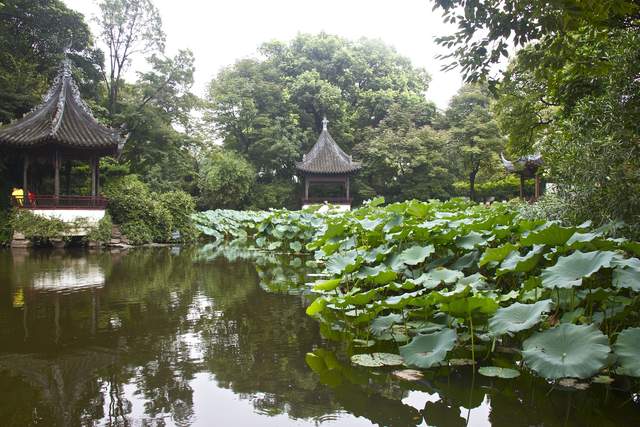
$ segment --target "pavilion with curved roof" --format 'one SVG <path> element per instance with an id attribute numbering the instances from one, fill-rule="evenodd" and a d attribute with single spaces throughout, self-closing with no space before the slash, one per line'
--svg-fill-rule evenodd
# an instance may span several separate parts
<path id="1" fill-rule="evenodd" d="M 104 209 L 107 201 L 99 195 L 99 158 L 106 156 L 119 156 L 127 138 L 119 131 L 102 125 L 93 116 L 89 108 L 81 98 L 77 85 L 73 79 L 69 60 L 64 60 L 57 76 L 41 104 L 37 106 L 23 117 L 5 126 L 0 128 L 0 152 L 12 154 L 16 159 L 22 159 L 23 172 L 22 177 L 22 198 L 14 198 L 13 202 L 17 207 L 36 210 L 51 209 L 57 210 L 82 209 Z M 65 161 L 88 161 L 91 167 L 91 186 L 90 195 L 62 195 L 60 191 L 60 174 L 61 164 Z M 53 194 L 38 194 L 29 179 L 35 169 L 44 164 L 53 164 Z M 61 211 L 57 216 L 66 217 Z"/>
<path id="2" fill-rule="evenodd" d="M 351 156 L 346 154 L 333 139 L 328 130 L 328 120 L 324 117 L 322 130 L 317 141 L 308 153 L 304 155 L 302 161 L 296 163 L 296 167 L 304 179 L 304 197 L 302 201 L 303 207 L 323 202 L 350 207 L 352 199 L 350 193 L 350 178 L 361 169 L 361 163 L 353 161 Z M 338 184 L 344 186 L 345 197 L 310 197 L 310 186 L 316 184 Z"/>

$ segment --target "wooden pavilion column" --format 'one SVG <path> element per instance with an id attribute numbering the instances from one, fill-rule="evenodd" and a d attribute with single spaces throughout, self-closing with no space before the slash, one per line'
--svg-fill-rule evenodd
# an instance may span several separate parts
<path id="1" fill-rule="evenodd" d="M 309 196 L 309 180 L 307 176 L 305 174 L 305 188 L 304 199 L 307 200 L 308 200 Z"/>
<path id="2" fill-rule="evenodd" d="M 60 168 L 61 160 L 59 151 L 56 150 L 54 156 L 54 193 L 56 201 L 56 203 L 60 195 Z"/>
<path id="3" fill-rule="evenodd" d="M 347 174 L 345 183 L 346 191 L 346 199 L 349 200 L 350 198 L 350 178 Z"/>
<path id="4" fill-rule="evenodd" d="M 28 173 L 30 158 L 29 160 L 29 155 L 25 153 L 24 161 L 23 166 L 23 203 L 24 207 L 29 205 L 28 194 Z"/>
<path id="5" fill-rule="evenodd" d="M 96 168 L 97 163 L 96 158 L 91 157 L 91 196 L 95 198 L 97 194 L 97 166 Z"/>
<path id="6" fill-rule="evenodd" d="M 540 177 L 537 173 L 535 176 L 535 198 L 536 202 L 540 197 L 541 187 Z"/>

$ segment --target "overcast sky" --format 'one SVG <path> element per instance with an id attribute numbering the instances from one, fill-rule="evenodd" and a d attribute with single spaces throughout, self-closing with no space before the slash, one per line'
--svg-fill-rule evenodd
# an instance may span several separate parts
<path id="1" fill-rule="evenodd" d="M 172 55 L 179 49 L 191 49 L 196 57 L 195 93 L 202 96 L 206 85 L 221 68 L 243 58 L 254 56 L 257 48 L 261 43 L 270 40 L 290 40 L 298 33 L 317 33 L 323 31 L 352 39 L 363 37 L 378 38 L 393 46 L 402 54 L 410 58 L 415 65 L 425 68 L 433 77 L 427 96 L 441 108 L 445 108 L 450 98 L 461 87 L 461 78 L 457 70 L 446 72 L 439 71 L 442 63 L 434 57 L 444 51 L 433 42 L 434 36 L 450 33 L 452 28 L 442 22 L 440 11 L 433 12 L 431 0 L 323 0 L 315 2 L 304 0 L 153 0 L 160 11 L 167 38 L 167 54 Z M 95 0 L 64 0 L 68 6 L 84 14 L 88 22 L 98 11 Z M 94 34 L 98 33 L 94 23 L 90 22 Z M 133 63 L 134 69 L 142 63 Z"/>

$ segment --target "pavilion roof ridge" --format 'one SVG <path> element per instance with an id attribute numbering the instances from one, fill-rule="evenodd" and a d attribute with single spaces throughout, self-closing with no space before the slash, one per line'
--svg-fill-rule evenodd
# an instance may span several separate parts
<path id="1" fill-rule="evenodd" d="M 317 141 L 308 153 L 304 154 L 301 162 L 296 162 L 296 167 L 303 172 L 321 174 L 338 174 L 355 172 L 361 168 L 361 163 L 353 161 L 351 155 L 346 154 L 335 141 L 328 130 L 328 121 L 325 116 L 323 120 L 323 127 L 321 132 Z"/>

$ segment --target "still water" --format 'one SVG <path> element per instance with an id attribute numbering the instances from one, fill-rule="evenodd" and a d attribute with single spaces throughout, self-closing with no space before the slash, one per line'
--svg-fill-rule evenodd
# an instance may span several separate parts
<path id="1" fill-rule="evenodd" d="M 287 283 L 305 283 L 303 260 L 255 259 L 231 248 L 227 250 L 164 248 L 111 252 L 0 251 L 0 426 L 64 426 L 87 425 L 129 426 L 427 426 L 640 426 L 640 405 L 632 383 L 617 383 L 613 386 L 595 385 L 586 391 L 562 390 L 526 375 L 516 380 L 491 379 L 472 375 L 468 368 L 429 372 L 421 382 L 395 380 L 389 370 L 368 371 L 350 366 L 346 350 L 303 311 L 309 300 L 304 286 L 291 288 Z M 304 360 L 309 351 L 319 355 L 331 369 L 330 375 L 316 374 Z"/>

